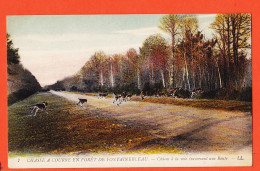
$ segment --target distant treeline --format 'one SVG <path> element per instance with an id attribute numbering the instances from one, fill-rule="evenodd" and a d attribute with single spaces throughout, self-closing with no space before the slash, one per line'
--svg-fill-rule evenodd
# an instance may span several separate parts
<path id="1" fill-rule="evenodd" d="M 7 67 L 8 75 L 7 81 L 8 87 L 8 105 L 10 105 L 14 103 L 19 100 L 21 100 L 31 95 L 40 90 L 41 90 L 41 86 L 40 85 L 36 79 L 31 73 L 31 72 L 24 68 L 20 62 L 20 57 L 17 48 L 14 48 L 13 43 L 11 39 L 9 34 L 7 34 L 7 59 L 8 69 Z"/>

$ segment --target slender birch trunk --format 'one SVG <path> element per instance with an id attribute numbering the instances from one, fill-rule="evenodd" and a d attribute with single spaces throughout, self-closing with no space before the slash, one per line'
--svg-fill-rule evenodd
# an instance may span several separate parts
<path id="1" fill-rule="evenodd" d="M 186 89 L 187 86 L 186 85 L 185 77 L 186 71 L 185 70 L 185 66 L 183 66 L 183 78 L 184 88 Z"/>
<path id="2" fill-rule="evenodd" d="M 165 84 L 164 74 L 162 69 L 160 69 L 160 71 L 162 79 L 163 87 L 165 88 L 166 87 Z"/>
<path id="3" fill-rule="evenodd" d="M 186 73 L 186 77 L 189 90 L 191 89 L 190 86 L 189 79 L 189 75 L 187 67 L 186 57 L 184 53 L 185 66 Z"/>
<path id="4" fill-rule="evenodd" d="M 111 66 L 110 73 L 111 73 L 110 78 L 111 86 L 113 89 L 114 85 L 114 79 L 113 70 L 113 66 L 111 62 Z"/>
<path id="5" fill-rule="evenodd" d="M 220 72 L 217 60 L 216 63 L 218 72 L 219 80 L 219 85 L 221 89 L 222 87 L 222 81 Z"/>
<path id="6" fill-rule="evenodd" d="M 200 77 L 199 80 L 199 85 L 200 87 L 198 88 L 202 88 L 202 82 L 203 76 L 202 75 L 200 65 L 199 67 L 199 74 L 200 72 L 199 77 Z"/>
<path id="7" fill-rule="evenodd" d="M 151 82 L 153 86 L 154 84 L 154 68 L 152 63 L 151 65 Z"/>
<path id="8" fill-rule="evenodd" d="M 104 83 L 103 76 L 103 71 L 101 70 L 100 77 L 100 81 L 102 87 Z"/>
<path id="9" fill-rule="evenodd" d="M 196 89 L 196 85 L 195 76 L 194 70 L 192 73 L 193 77 L 193 88 Z"/>
<path id="10" fill-rule="evenodd" d="M 141 82 L 140 75 L 140 71 L 141 70 L 137 69 L 137 77 L 138 89 L 141 90 Z"/>

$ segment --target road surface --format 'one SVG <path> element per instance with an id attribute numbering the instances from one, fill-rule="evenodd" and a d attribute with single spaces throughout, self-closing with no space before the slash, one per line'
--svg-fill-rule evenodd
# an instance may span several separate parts
<path id="1" fill-rule="evenodd" d="M 147 144 L 156 143 L 165 143 L 176 146 L 187 152 L 226 152 L 233 153 L 240 152 L 251 152 L 252 136 L 252 116 L 250 112 L 233 112 L 221 110 L 201 109 L 184 106 L 179 106 L 167 104 L 160 104 L 132 101 L 124 102 L 118 106 L 116 104 L 112 103 L 114 99 L 110 98 L 104 98 L 100 99 L 96 96 L 89 96 L 73 93 L 51 91 L 51 93 L 64 98 L 74 103 L 78 103 L 78 98 L 87 98 L 89 103 L 82 105 L 86 110 L 91 109 L 97 109 L 104 113 L 108 117 L 112 117 L 126 122 L 147 125 L 147 131 L 156 138 L 151 142 L 146 142 Z"/>

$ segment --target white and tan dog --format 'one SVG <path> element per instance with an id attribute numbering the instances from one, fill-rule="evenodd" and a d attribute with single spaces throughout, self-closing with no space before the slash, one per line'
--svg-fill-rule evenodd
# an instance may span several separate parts
<path id="1" fill-rule="evenodd" d="M 39 109 L 40 110 L 44 111 L 48 114 L 47 110 L 46 112 L 46 106 L 49 104 L 46 102 L 42 102 L 42 103 L 34 105 L 33 110 L 32 108 L 31 114 L 33 114 L 33 116 L 36 116 L 37 113 Z"/>

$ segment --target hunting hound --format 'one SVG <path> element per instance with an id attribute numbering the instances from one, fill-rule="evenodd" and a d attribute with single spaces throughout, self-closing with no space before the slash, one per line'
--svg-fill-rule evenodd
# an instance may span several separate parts
<path id="1" fill-rule="evenodd" d="M 42 103 L 34 105 L 32 110 L 31 113 L 32 114 L 34 115 L 32 116 L 36 116 L 36 115 L 39 109 L 40 110 L 45 111 L 48 115 L 48 112 L 46 110 L 46 106 L 49 104 L 46 102 L 42 102 Z"/>
<path id="2" fill-rule="evenodd" d="M 84 103 L 87 103 L 87 99 L 82 99 L 78 98 L 79 100 L 80 101 L 76 104 L 79 105 L 80 103 L 80 106 L 83 106 Z"/>

